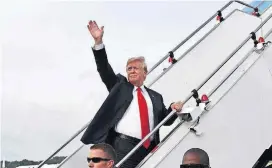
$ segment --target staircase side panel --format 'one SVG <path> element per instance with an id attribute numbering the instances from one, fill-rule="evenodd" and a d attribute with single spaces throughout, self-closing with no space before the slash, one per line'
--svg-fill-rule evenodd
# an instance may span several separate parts
<path id="1" fill-rule="evenodd" d="M 267 58 L 271 59 L 272 55 L 272 48 L 270 48 L 265 53 L 240 80 L 221 100 L 211 111 L 202 117 L 199 125 L 198 126 L 204 133 L 202 137 L 196 137 L 194 134 L 190 133 L 157 167 L 159 168 L 168 167 L 179 167 L 182 161 L 182 157 L 186 150 L 193 148 L 201 148 L 207 151 L 210 157 L 211 167 L 230 168 L 248 168 L 253 166 L 253 165 L 265 149 L 272 144 L 271 124 L 272 112 L 271 108 L 272 82 L 272 76 L 268 68 Z"/>

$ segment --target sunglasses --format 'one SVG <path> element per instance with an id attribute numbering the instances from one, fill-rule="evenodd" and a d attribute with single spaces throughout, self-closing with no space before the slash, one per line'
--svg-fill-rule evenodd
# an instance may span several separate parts
<path id="1" fill-rule="evenodd" d="M 96 157 L 91 158 L 87 157 L 87 161 L 88 163 L 92 161 L 94 163 L 98 163 L 102 161 L 110 161 L 111 159 L 104 158 Z"/>
<path id="2" fill-rule="evenodd" d="M 201 164 L 184 164 L 179 166 L 181 167 L 179 168 L 210 168 L 210 166 Z"/>

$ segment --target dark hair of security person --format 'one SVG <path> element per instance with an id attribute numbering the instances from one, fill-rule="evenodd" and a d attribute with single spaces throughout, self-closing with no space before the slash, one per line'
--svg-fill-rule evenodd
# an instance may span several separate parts
<path id="1" fill-rule="evenodd" d="M 192 148 L 188 150 L 187 150 L 184 155 L 183 158 L 182 165 L 180 165 L 180 168 L 210 168 L 209 156 L 208 155 L 205 151 L 199 148 Z"/>

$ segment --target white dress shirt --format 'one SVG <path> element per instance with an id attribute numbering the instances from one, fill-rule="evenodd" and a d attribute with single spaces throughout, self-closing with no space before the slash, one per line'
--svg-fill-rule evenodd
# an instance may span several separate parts
<path id="1" fill-rule="evenodd" d="M 132 102 L 131 103 L 126 111 L 124 115 L 116 126 L 115 129 L 116 132 L 123 134 L 140 139 L 142 139 L 141 127 L 140 114 L 138 102 L 137 91 L 137 87 L 134 86 L 134 88 L 132 92 L 133 96 Z M 150 131 L 153 130 L 154 126 L 154 120 L 153 107 L 151 99 L 148 93 L 144 87 L 145 86 L 141 86 L 142 93 L 146 101 L 148 109 L 149 123 Z M 92 48 L 95 50 L 99 50 L 104 48 L 104 44 L 102 43 L 103 44 L 96 45 Z M 153 136 L 151 136 L 151 141 L 153 138 Z"/>
<path id="2" fill-rule="evenodd" d="M 95 45 L 94 45 L 93 49 L 95 50 L 99 50 L 104 48 L 104 44 L 102 42 L 101 44 Z"/>
<path id="3" fill-rule="evenodd" d="M 140 139 L 142 139 L 141 126 L 140 114 L 138 102 L 137 91 L 137 87 L 134 87 L 132 94 L 133 94 L 133 98 L 131 103 L 126 111 L 124 115 L 116 126 L 116 132 L 120 133 L 133 137 Z M 150 131 L 153 130 L 154 126 L 154 122 L 153 107 L 151 99 L 148 93 L 144 87 L 145 86 L 141 86 L 142 92 L 143 95 L 146 101 L 148 109 L 149 123 Z"/>

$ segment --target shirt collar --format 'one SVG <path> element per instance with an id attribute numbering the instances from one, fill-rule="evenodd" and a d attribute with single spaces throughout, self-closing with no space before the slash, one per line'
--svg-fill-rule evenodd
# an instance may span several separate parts
<path id="1" fill-rule="evenodd" d="M 143 85 L 140 87 L 142 91 L 143 93 L 145 90 L 145 86 Z M 133 91 L 136 92 L 138 90 L 135 90 L 139 87 L 135 86 L 134 87 Z"/>

